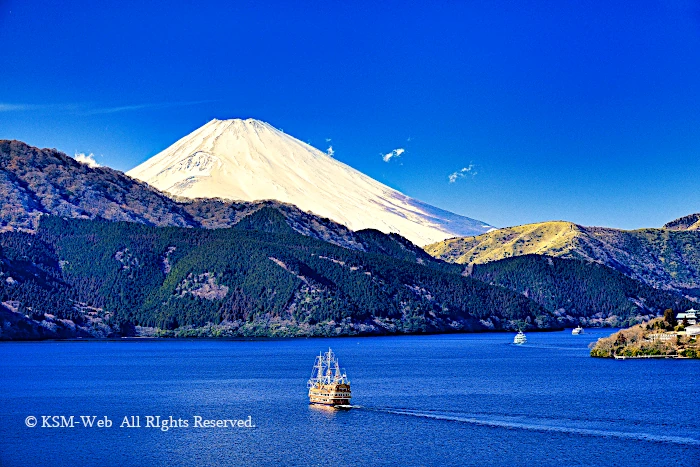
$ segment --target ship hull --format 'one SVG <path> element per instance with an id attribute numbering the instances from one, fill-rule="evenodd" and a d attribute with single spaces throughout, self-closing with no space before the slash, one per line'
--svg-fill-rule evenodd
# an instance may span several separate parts
<path id="1" fill-rule="evenodd" d="M 330 406 L 345 406 L 350 405 L 351 395 L 350 386 L 345 384 L 338 384 L 322 385 L 320 384 L 309 388 L 309 399 L 311 404 L 314 404 Z"/>

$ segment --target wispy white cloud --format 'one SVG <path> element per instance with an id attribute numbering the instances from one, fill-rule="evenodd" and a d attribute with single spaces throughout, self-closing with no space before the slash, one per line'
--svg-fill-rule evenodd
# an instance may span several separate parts
<path id="1" fill-rule="evenodd" d="M 35 110 L 41 107 L 36 105 L 30 104 L 22 104 L 4 103 L 0 103 L 0 112 L 18 112 L 31 110 Z"/>
<path id="2" fill-rule="evenodd" d="M 464 178 L 468 175 L 475 176 L 477 173 L 474 164 L 471 164 L 467 167 L 465 167 L 460 170 L 454 172 L 448 176 L 449 183 L 455 183 L 459 179 Z"/>
<path id="3" fill-rule="evenodd" d="M 328 156 L 333 157 L 334 155 L 334 151 L 332 146 L 329 146 L 326 153 L 327 153 Z"/>
<path id="4" fill-rule="evenodd" d="M 100 167 L 100 164 L 96 162 L 93 152 L 88 155 L 84 153 L 75 153 L 74 158 L 75 160 L 88 166 L 92 168 Z"/>
<path id="5" fill-rule="evenodd" d="M 82 112 L 88 115 L 103 114 L 108 114 L 121 112 L 163 107 L 163 104 L 139 104 L 135 105 L 130 105 L 111 107 L 101 108 L 87 109 Z"/>
<path id="6" fill-rule="evenodd" d="M 397 148 L 386 154 L 383 154 L 382 157 L 383 161 L 388 163 L 391 159 L 400 157 L 405 151 L 405 149 L 401 148 Z"/>
<path id="7" fill-rule="evenodd" d="M 330 138 L 325 138 L 325 140 L 328 144 L 329 143 L 333 140 Z"/>
<path id="8" fill-rule="evenodd" d="M 188 101 L 172 102 L 150 103 L 108 107 L 87 109 L 83 112 L 88 115 L 103 114 L 109 114 L 122 112 L 135 111 L 147 109 L 159 109 L 197 105 L 205 103 L 216 102 L 212 100 L 202 100 L 198 101 Z"/>
<path id="9" fill-rule="evenodd" d="M 213 100 L 202 100 L 198 101 L 184 101 L 153 103 L 145 103 L 119 106 L 105 107 L 87 103 L 42 104 L 16 103 L 4 103 L 0 102 L 0 112 L 46 111 L 47 110 L 74 113 L 80 115 L 87 115 L 108 114 L 149 109 L 160 109 L 195 105 L 212 102 L 216 102 Z"/>

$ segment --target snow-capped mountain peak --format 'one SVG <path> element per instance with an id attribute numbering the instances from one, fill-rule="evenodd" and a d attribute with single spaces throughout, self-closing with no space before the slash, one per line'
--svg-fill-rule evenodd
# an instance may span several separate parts
<path id="1" fill-rule="evenodd" d="M 387 233 L 397 232 L 420 246 L 453 237 L 479 234 L 494 229 L 490 225 L 434 207 L 409 197 L 369 177 L 323 152 L 275 128 L 269 124 L 255 119 L 214 119 L 127 173 L 173 195 L 194 198 L 220 198 L 249 201 L 273 199 L 297 205 L 301 209 L 335 220 L 354 230 L 373 228 Z"/>

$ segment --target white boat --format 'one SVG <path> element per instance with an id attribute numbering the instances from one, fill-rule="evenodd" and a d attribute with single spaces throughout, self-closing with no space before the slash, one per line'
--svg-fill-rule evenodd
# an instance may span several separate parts
<path id="1" fill-rule="evenodd" d="M 518 331 L 518 332 L 515 337 L 513 343 L 516 344 L 520 345 L 526 343 L 527 341 L 525 334 L 521 331 Z"/>
<path id="2" fill-rule="evenodd" d="M 580 326 L 578 326 L 572 330 L 572 335 L 578 335 L 584 333 L 584 329 Z"/>

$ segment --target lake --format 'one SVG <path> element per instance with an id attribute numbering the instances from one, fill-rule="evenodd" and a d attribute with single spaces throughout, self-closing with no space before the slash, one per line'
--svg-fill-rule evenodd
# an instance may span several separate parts
<path id="1" fill-rule="evenodd" d="M 608 328 L 573 337 L 570 332 L 529 333 L 526 346 L 511 345 L 513 334 L 498 333 L 391 337 L 235 341 L 229 340 L 145 340 L 0 343 L 0 385 L 4 405 L 0 416 L 0 466 L 135 466 L 256 465 L 278 463 L 286 465 L 392 465 L 681 466 L 700 466 L 699 386 L 700 360 L 613 360 L 589 358 L 587 344 L 612 332 Z M 309 407 L 306 387 L 315 355 L 331 346 L 351 380 L 354 409 L 343 411 Z M 249 420 L 256 426 L 194 427 L 195 416 L 203 420 Z M 78 423 L 80 416 L 96 416 L 93 428 Z M 164 428 L 155 416 L 182 426 Z M 140 421 L 140 427 L 119 426 L 126 421 Z M 96 427 L 96 422 L 106 418 L 113 426 Z M 27 417 L 36 417 L 37 426 L 27 427 Z M 74 427 L 66 424 L 74 415 Z M 146 428 L 146 416 L 153 422 Z"/>

